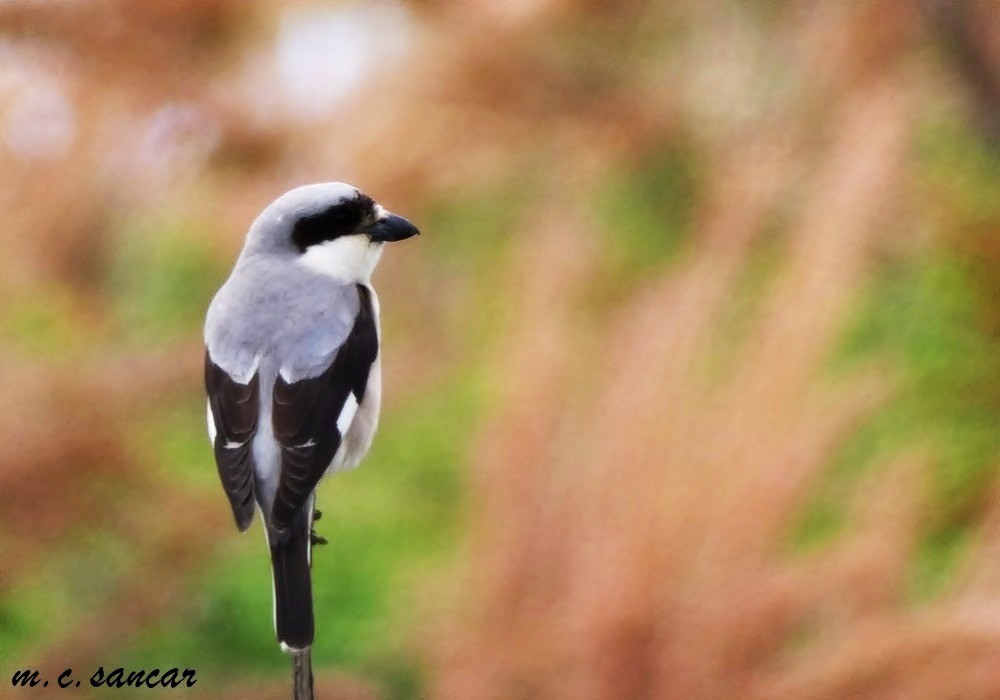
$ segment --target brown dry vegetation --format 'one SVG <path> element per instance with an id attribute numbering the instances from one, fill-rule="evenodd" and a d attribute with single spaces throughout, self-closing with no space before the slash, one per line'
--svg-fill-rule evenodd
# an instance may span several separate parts
<path id="1" fill-rule="evenodd" d="M 168 331 L 132 332 L 113 284 L 120 249 L 148 228 L 195 227 L 214 262 L 200 277 L 223 271 L 254 214 L 277 193 L 303 181 L 346 178 L 407 214 L 457 200 L 458 224 L 383 262 L 378 281 L 387 315 L 387 420 L 430 403 L 471 366 L 491 392 L 458 459 L 467 487 L 447 562 L 435 559 L 414 589 L 418 612 L 396 618 L 426 687 L 403 684 L 387 692 L 463 700 L 942 698 L 994 700 L 1000 696 L 1000 506 L 995 469 L 943 506 L 933 476 L 947 467 L 929 436 L 880 454 L 852 488 L 836 495 L 846 513 L 844 533 L 814 549 L 789 545 L 841 449 L 906 383 L 899 359 L 875 353 L 843 372 L 830 369 L 880 262 L 945 250 L 971 264 L 986 290 L 977 332 L 997 341 L 1000 205 L 988 201 L 971 215 L 953 186 L 930 179 L 915 155 L 926 120 L 942 113 L 963 125 L 996 165 L 995 119 L 1000 17 L 987 1 L 945 18 L 939 2 L 815 2 L 768 9 L 731 3 L 625 3 L 528 0 L 474 6 L 443 0 L 409 6 L 420 32 L 404 62 L 360 85 L 334 113 L 306 123 L 275 117 L 253 100 L 267 82 L 253 71 L 284 10 L 270 2 L 7 2 L 0 3 L 0 56 L 16 79 L 0 80 L 0 122 L 8 116 L 24 80 L 54 79 L 71 99 L 77 116 L 72 147 L 52 157 L 1 156 L 0 266 L 0 594 L 34 584 L 46 554 L 84 530 L 113 536 L 127 555 L 100 591 L 70 606 L 70 618 L 0 659 L 44 668 L 104 664 L 189 604 L 190 589 L 235 538 L 222 500 L 161 468 L 140 439 L 168 406 L 200 425 L 198 305 Z M 659 207 L 658 191 L 621 194 L 621 174 L 639 171 L 663 155 L 696 162 L 687 219 L 631 240 L 597 210 L 609 190 L 626 204 Z M 963 529 L 968 543 L 942 591 L 915 602 L 906 588 L 923 539 L 938 521 Z M 379 673 L 347 663 L 317 671 L 322 697 L 366 698 L 384 695 Z M 148 149 L 143 125 L 165 105 L 197 108 L 162 145 Z M 204 697 L 280 697 L 282 681 L 209 680 Z M 479 218 L 504 221 L 502 232 L 470 243 L 461 230 L 483 231 Z M 774 249 L 764 284 L 747 288 L 762 250 Z M 1000 404 L 999 374 L 976 387 L 994 407 Z M 460 205 L 485 193 L 492 203 L 481 212 Z M 166 297 L 188 297 L 176 278 Z"/>

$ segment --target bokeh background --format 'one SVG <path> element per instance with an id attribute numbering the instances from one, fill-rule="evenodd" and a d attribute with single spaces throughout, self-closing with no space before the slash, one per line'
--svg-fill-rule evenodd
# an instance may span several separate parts
<path id="1" fill-rule="evenodd" d="M 310 181 L 348 180 L 418 223 L 426 235 L 388 251 L 375 277 L 383 305 L 386 401 L 380 434 L 364 466 L 321 487 L 322 532 L 331 542 L 315 556 L 317 690 L 320 698 L 494 700 L 997 699 L 1000 695 L 1000 16 L 995 1 L 628 2 L 545 0 L 320 3 L 210 0 L 2 0 L 0 21 L 0 697 L 63 697 L 53 690 L 10 691 L 13 670 L 188 667 L 199 672 L 195 689 L 158 692 L 197 698 L 286 698 L 290 666 L 273 642 L 268 565 L 259 531 L 237 535 L 204 437 L 201 322 L 255 215 L 280 192 Z M 73 697 L 151 695 L 80 688 Z"/>

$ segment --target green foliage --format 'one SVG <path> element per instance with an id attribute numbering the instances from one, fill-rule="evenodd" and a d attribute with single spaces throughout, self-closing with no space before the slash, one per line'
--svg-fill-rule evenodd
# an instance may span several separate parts
<path id="1" fill-rule="evenodd" d="M 672 141 L 645 155 L 629 167 L 615 172 L 594 193 L 594 215 L 600 231 L 604 266 L 602 277 L 593 284 L 594 293 L 610 299 L 618 298 L 640 284 L 664 265 L 678 260 L 691 231 L 691 217 L 699 201 L 699 175 L 696 154 L 686 145 Z"/>
<path id="2" fill-rule="evenodd" d="M 943 215 L 958 215 L 966 220 L 995 219 L 1000 213 L 1000 178 L 998 174 L 998 158 L 996 146 L 987 142 L 951 114 L 937 116 L 927 120 L 918 134 L 916 149 L 922 168 L 922 180 L 917 184 Z"/>
<path id="3" fill-rule="evenodd" d="M 506 249 L 508 241 L 516 239 L 521 233 L 518 221 L 535 200 L 533 183 L 529 177 L 519 180 L 492 184 L 455 192 L 449 192 L 447 196 L 427 204 L 416 220 L 420 221 L 421 228 L 434 238 L 434 244 L 427 247 L 427 252 L 438 265 L 459 265 L 464 272 L 470 268 L 495 267 L 496 257 Z"/>
<path id="4" fill-rule="evenodd" d="M 21 581 L 12 589 L 5 589 L 0 597 L 0 639 L 3 643 L 3 658 L 17 658 L 18 653 L 33 648 L 58 637 L 61 631 L 85 618 L 90 611 L 106 603 L 114 593 L 114 582 L 126 571 L 134 554 L 121 539 L 103 530 L 99 531 L 91 527 L 78 530 L 55 546 L 48 548 L 29 578 Z M 28 664 L 32 659 L 23 659 Z"/>
<path id="5" fill-rule="evenodd" d="M 41 356 L 53 359 L 68 356 L 81 348 L 94 332 L 81 321 L 81 311 L 69 290 L 64 287 L 52 286 L 33 289 L 11 300 L 0 315 L 0 334 L 5 346 L 26 356 Z"/>
<path id="6" fill-rule="evenodd" d="M 164 222 L 145 227 L 138 225 L 124 226 L 110 274 L 110 290 L 124 338 L 143 343 L 159 342 L 187 333 L 200 326 L 207 306 L 215 290 L 225 278 L 225 268 L 212 252 L 205 234 L 196 227 L 179 223 Z"/>
<path id="7" fill-rule="evenodd" d="M 801 545 L 818 546 L 843 529 L 844 503 L 862 472 L 913 445 L 930 452 L 934 468 L 930 485 L 930 515 L 915 568 L 914 595 L 929 595 L 947 580 L 946 572 L 955 561 L 967 528 L 982 505 L 988 483 L 995 475 L 1000 449 L 1000 342 L 982 331 L 978 324 L 982 301 L 966 267 L 942 251 L 933 256 L 907 264 L 886 266 L 872 283 L 858 321 L 847 337 L 843 361 L 849 367 L 874 357 L 891 358 L 902 370 L 898 394 L 841 447 L 833 463 L 828 483 L 823 484 L 821 500 L 808 513 L 796 537 Z"/>

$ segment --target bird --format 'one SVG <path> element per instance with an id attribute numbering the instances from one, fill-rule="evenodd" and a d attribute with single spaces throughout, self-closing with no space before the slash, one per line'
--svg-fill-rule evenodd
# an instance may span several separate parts
<path id="1" fill-rule="evenodd" d="M 273 623 L 281 651 L 292 654 L 309 649 L 315 639 L 311 573 L 312 545 L 326 543 L 314 530 L 317 483 L 329 474 L 355 468 L 369 451 L 378 425 L 382 391 L 380 305 L 370 278 L 387 244 L 412 238 L 420 233 L 410 221 L 389 211 L 351 184 L 326 182 L 297 187 L 276 198 L 252 223 L 231 273 L 210 302 L 204 325 L 207 428 L 219 476 L 239 531 L 247 531 L 257 511 L 263 523 L 272 567 Z"/>

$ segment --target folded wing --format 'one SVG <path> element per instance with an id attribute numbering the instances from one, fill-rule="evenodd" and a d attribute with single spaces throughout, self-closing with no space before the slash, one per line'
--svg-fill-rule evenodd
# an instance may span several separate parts
<path id="1" fill-rule="evenodd" d="M 252 442 L 257 427 L 258 405 L 258 377 L 255 373 L 246 384 L 238 383 L 224 370 L 212 361 L 210 354 L 206 350 L 205 361 L 205 384 L 208 397 L 208 424 L 220 478 L 231 505 L 236 523 L 240 531 L 246 531 L 252 521 L 254 510 L 254 500 Z"/>
<path id="2" fill-rule="evenodd" d="M 274 386 L 272 411 L 273 431 L 281 451 L 281 474 L 271 514 L 271 525 L 281 531 L 292 521 L 334 459 L 358 407 L 364 399 L 370 371 L 378 353 L 378 333 L 370 291 L 364 285 L 357 285 L 358 311 L 350 332 L 339 348 L 330 348 L 332 359 L 327 367 L 318 376 L 289 382 L 279 373 Z"/>

